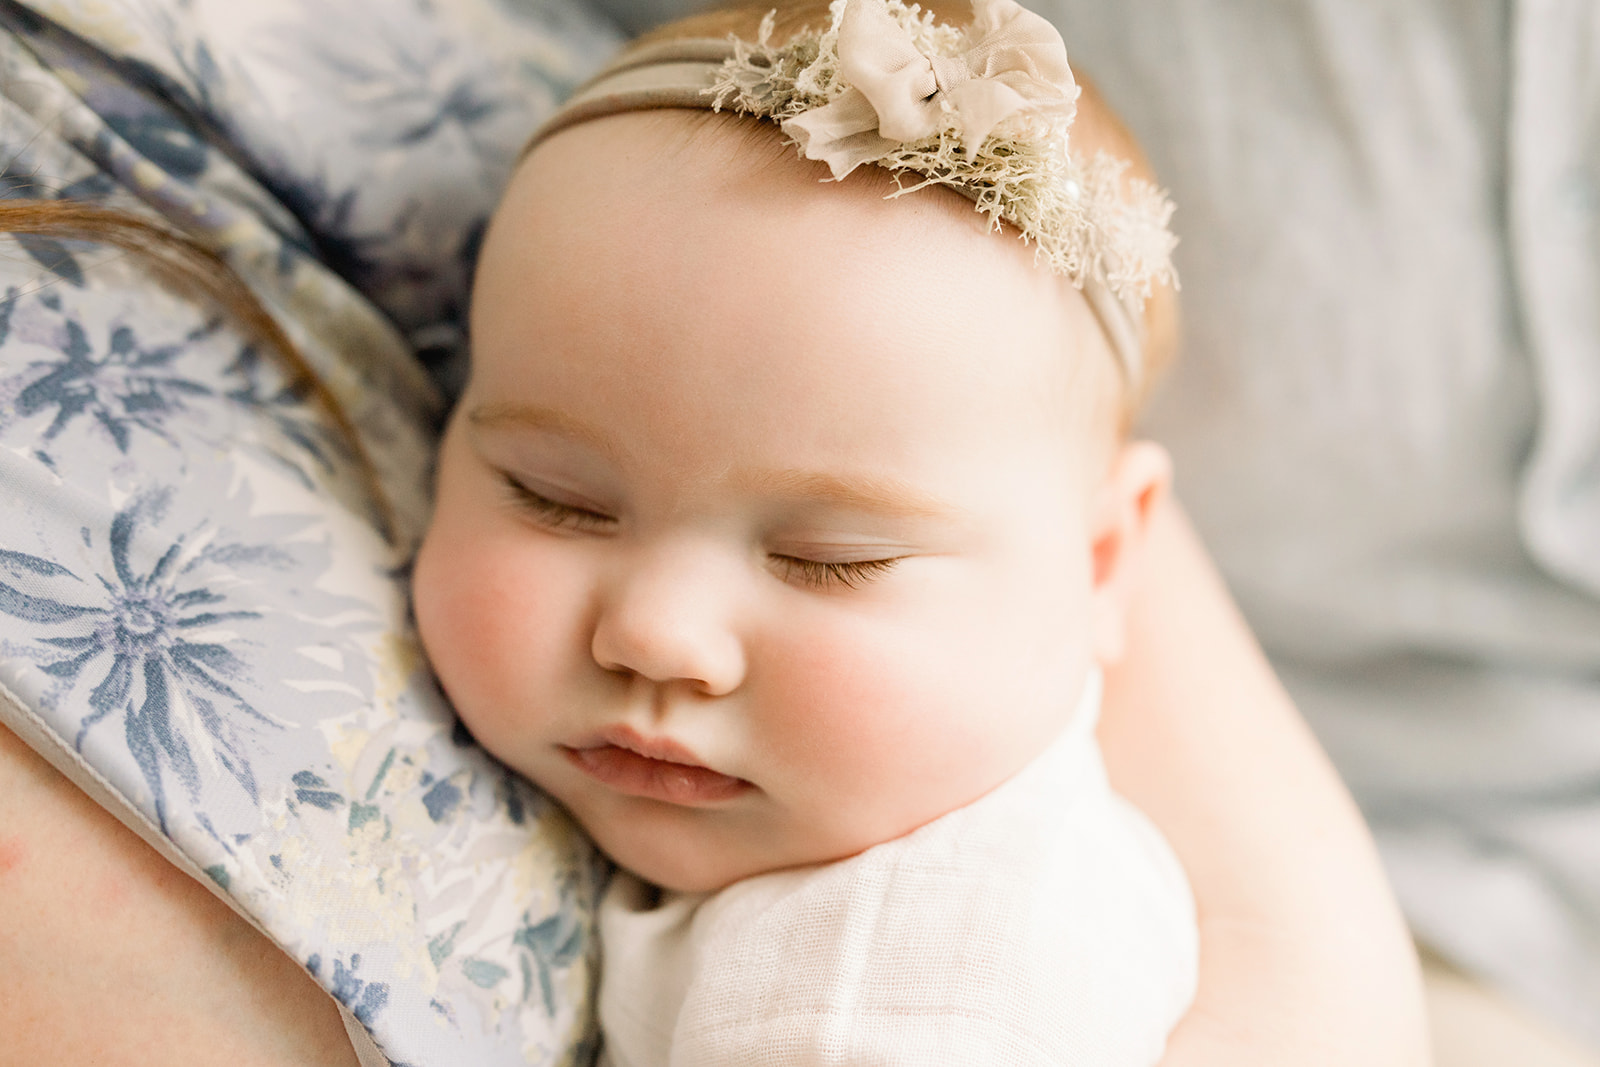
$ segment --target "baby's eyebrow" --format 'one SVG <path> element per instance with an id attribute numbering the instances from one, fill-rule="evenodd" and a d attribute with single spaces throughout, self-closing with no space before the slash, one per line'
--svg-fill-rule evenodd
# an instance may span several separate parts
<path id="1" fill-rule="evenodd" d="M 487 403 L 473 409 L 466 415 L 471 426 L 489 429 L 512 427 L 548 432 L 586 444 L 609 459 L 615 460 L 620 457 L 616 446 L 596 428 L 559 410 L 537 405 L 506 403 Z"/>
<path id="2" fill-rule="evenodd" d="M 947 518 L 960 514 L 960 509 L 895 479 L 858 476 L 846 478 L 824 472 L 792 469 L 772 470 L 745 470 L 735 471 L 730 480 L 745 489 L 774 496 L 796 498 L 842 509 L 872 512 L 889 516 L 913 518 Z"/>

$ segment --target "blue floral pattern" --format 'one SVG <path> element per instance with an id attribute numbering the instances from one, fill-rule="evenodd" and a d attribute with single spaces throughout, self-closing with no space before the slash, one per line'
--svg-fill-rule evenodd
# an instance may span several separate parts
<path id="1" fill-rule="evenodd" d="M 183 444 L 165 429 L 169 420 L 181 419 L 192 425 L 209 420 L 209 413 L 222 400 L 249 409 L 262 434 L 256 450 L 296 474 L 306 486 L 336 471 L 335 457 L 350 458 L 348 444 L 330 432 L 307 407 L 308 386 L 281 380 L 274 362 L 253 343 L 240 343 L 218 318 L 203 322 L 177 335 L 164 332 L 155 341 L 139 330 L 160 329 L 166 324 L 110 322 L 103 336 L 92 336 L 80 321 L 63 313 L 61 295 L 48 287 L 35 299 L 25 299 L 14 285 L 0 302 L 0 345 L 4 345 L 15 327 L 19 342 L 39 344 L 42 354 L 15 372 L 0 369 L 0 397 L 12 397 L 10 410 L 0 411 L 0 428 L 10 421 L 46 416 L 49 424 L 35 427 L 35 456 L 52 464 L 59 434 L 89 424 L 126 457 L 145 434 L 179 450 Z M 73 257 L 71 273 L 81 289 L 82 272 Z M 185 357 L 190 369 L 180 374 L 172 368 Z"/>
<path id="2" fill-rule="evenodd" d="M 97 353 L 79 323 L 68 320 L 63 325 L 63 337 L 58 359 L 38 366 L 43 372 L 22 390 L 16 401 L 16 414 L 26 417 L 52 407 L 55 417 L 40 437 L 41 443 L 49 443 L 76 418 L 88 415 L 106 431 L 119 451 L 127 454 L 135 429 L 165 437 L 160 426 L 165 416 L 182 409 L 184 398 L 209 395 L 204 385 L 162 373 L 179 349 L 178 344 L 144 348 L 128 325 L 116 326 L 103 351 Z M 16 289 L 7 294 L 6 310 L 14 310 Z"/>
<path id="3" fill-rule="evenodd" d="M 357 456 L 303 386 L 221 313 L 156 285 L 116 249 L 37 236 L 0 237 L 0 676 L 0 713 L 34 716 L 101 775 L 135 815 L 166 837 L 350 1011 L 395 1064 L 586 1064 L 593 1056 L 594 908 L 607 868 L 549 799 L 487 757 L 458 726 L 427 671 L 409 624 L 405 563 L 427 512 L 427 479 L 441 394 L 412 357 L 421 351 L 446 382 L 460 371 L 467 280 L 486 218 L 527 131 L 615 42 L 612 30 L 563 0 L 269 0 L 135 0 L 119 5 L 0 0 L 0 196 L 84 199 L 177 225 L 217 251 L 261 296 L 355 422 L 398 521 L 393 544 L 379 535 Z"/>
<path id="4" fill-rule="evenodd" d="M 125 740 L 149 787 L 158 825 L 166 832 L 165 781 L 174 776 L 193 800 L 202 787 L 195 743 L 205 743 L 211 761 L 221 766 L 255 803 L 259 796 L 247 753 L 239 738 L 240 728 L 251 724 L 280 725 L 257 710 L 233 685 L 248 674 L 247 665 L 226 641 L 196 640 L 196 635 L 221 625 L 261 619 L 259 610 L 226 610 L 227 596 L 196 580 L 195 569 L 209 563 L 289 565 L 282 553 L 270 548 L 209 544 L 190 555 L 180 535 L 147 570 L 131 559 L 131 540 L 141 519 L 164 508 L 171 490 L 142 498 L 114 515 L 108 535 L 111 574 L 100 574 L 94 587 L 66 568 L 36 556 L 0 550 L 0 563 L 39 577 L 63 578 L 70 587 L 62 599 L 24 594 L 0 581 L 0 597 L 10 602 L 8 614 L 34 622 L 58 625 L 65 632 L 37 638 L 43 651 L 36 665 L 44 673 L 76 686 L 86 676 L 99 676 L 86 695 L 89 712 L 80 722 L 73 743 L 82 752 L 87 732 L 112 715 L 120 720 Z M 179 708 L 193 709 L 198 729 L 185 729 L 176 720 Z"/>

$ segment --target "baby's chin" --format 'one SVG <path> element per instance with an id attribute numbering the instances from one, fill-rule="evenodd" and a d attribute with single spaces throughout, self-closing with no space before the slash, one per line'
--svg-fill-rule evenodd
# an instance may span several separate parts
<path id="1" fill-rule="evenodd" d="M 621 842 L 610 844 L 591 833 L 604 853 L 619 867 L 664 890 L 682 893 L 712 893 L 742 880 L 795 864 L 756 859 L 729 848 L 690 847 L 661 838 L 648 844 Z"/>
<path id="2" fill-rule="evenodd" d="M 818 864 L 845 858 L 854 852 L 834 849 L 773 849 L 770 845 L 775 835 L 766 835 L 761 848 L 753 848 L 737 834 L 726 835 L 704 832 L 668 833 L 635 824 L 621 830 L 613 826 L 592 826 L 580 817 L 578 821 L 600 848 L 617 866 L 664 890 L 683 893 L 708 893 L 718 891 L 736 882 L 775 871 Z"/>
<path id="3" fill-rule="evenodd" d="M 625 863 L 607 852 L 608 857 L 620 868 L 665 891 L 688 894 L 714 893 L 744 879 L 770 872 L 761 868 L 739 868 L 723 872 L 708 872 L 701 870 L 686 870 L 675 864 L 639 863 Z"/>

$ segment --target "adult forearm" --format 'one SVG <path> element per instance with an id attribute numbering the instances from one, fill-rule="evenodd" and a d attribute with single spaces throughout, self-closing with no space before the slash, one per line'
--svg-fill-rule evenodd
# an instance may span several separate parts
<path id="1" fill-rule="evenodd" d="M 0 1065 L 68 1064 L 263 1067 L 355 1065 L 356 1059 L 334 1003 L 298 965 L 198 884 L 176 869 L 0 725 L 0 1051 Z"/>
<path id="2" fill-rule="evenodd" d="M 1134 597 L 1126 659 L 1108 673 L 1106 710 L 1100 733 L 1113 783 L 1162 828 L 1184 865 L 1197 898 L 1201 937 L 1200 987 L 1194 1007 L 1173 1035 L 1162 1067 L 1349 1065 L 1411 1067 L 1429 1062 L 1417 961 L 1364 825 L 1344 788 L 1277 681 L 1176 504 L 1165 504 L 1153 522 L 1141 587 Z"/>

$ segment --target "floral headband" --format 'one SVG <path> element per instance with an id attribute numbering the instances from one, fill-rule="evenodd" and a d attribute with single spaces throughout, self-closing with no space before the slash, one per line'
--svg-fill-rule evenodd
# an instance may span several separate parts
<path id="1" fill-rule="evenodd" d="M 569 126 L 616 113 L 657 108 L 727 109 L 775 122 L 805 158 L 826 162 L 837 181 L 864 163 L 892 171 L 899 196 L 932 185 L 945 185 L 972 200 L 997 228 L 1007 221 L 1035 246 L 1037 261 L 1083 290 L 1135 391 L 1142 382 L 1143 305 L 1155 283 L 1176 283 L 1170 254 L 1177 241 L 1167 226 L 1174 207 L 1161 190 L 1140 179 L 1122 180 L 1129 162 L 1099 153 L 1087 161 L 1070 149 L 1068 136 L 1079 92 L 1060 35 L 1048 21 L 1009 0 L 972 0 L 974 19 L 966 28 L 935 24 L 932 14 L 901 0 L 833 0 L 827 30 L 803 32 L 781 46 L 773 46 L 774 14 L 765 17 L 756 42 L 693 38 L 666 41 L 629 50 L 582 89 L 537 132 L 528 147 Z"/>

